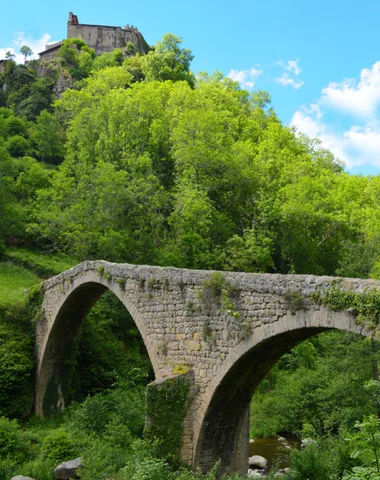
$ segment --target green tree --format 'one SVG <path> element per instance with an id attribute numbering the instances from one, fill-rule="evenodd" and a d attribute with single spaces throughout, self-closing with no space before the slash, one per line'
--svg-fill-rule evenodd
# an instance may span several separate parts
<path id="1" fill-rule="evenodd" d="M 15 135 L 11 137 L 9 137 L 9 138 L 5 144 L 6 147 L 11 156 L 16 158 L 21 157 L 22 157 L 29 154 L 31 150 L 30 144 L 29 144 L 28 140 L 23 137 L 19 135 Z"/>
<path id="2" fill-rule="evenodd" d="M 348 438 L 352 452 L 352 458 L 360 458 L 364 465 L 369 466 L 374 465 L 378 474 L 380 473 L 380 436 L 379 419 L 374 415 L 366 417 L 362 422 L 357 422 L 355 426 L 356 428 L 356 432 L 350 434 Z"/>
<path id="3" fill-rule="evenodd" d="M 43 110 L 40 114 L 35 123 L 32 130 L 31 139 L 36 145 L 39 157 L 44 161 L 55 163 L 59 163 L 63 157 L 63 146 L 60 139 L 59 130 L 59 126 L 56 117 L 48 112 L 47 110 Z"/>
<path id="4" fill-rule="evenodd" d="M 284 356 L 263 382 L 253 398 L 252 409 L 252 433 L 263 435 L 273 434 L 284 431 L 296 431 L 301 432 L 306 424 L 312 426 L 315 436 L 325 436 L 332 433 L 338 434 L 339 430 L 347 430 L 351 428 L 366 415 L 377 413 L 378 405 L 373 399 L 373 391 L 364 387 L 372 378 L 372 361 L 379 358 L 379 352 L 373 353 L 371 341 L 355 335 L 341 332 L 333 332 L 320 335 L 314 339 L 301 344 Z"/>
<path id="5" fill-rule="evenodd" d="M 33 53 L 32 49 L 28 46 L 27 45 L 23 45 L 20 49 L 20 53 L 24 56 L 24 65 L 26 62 L 28 57 L 29 57 L 33 55 Z"/>
<path id="6" fill-rule="evenodd" d="M 58 58 L 64 67 L 66 67 L 75 80 L 80 80 L 88 76 L 92 68 L 92 63 L 96 56 L 95 51 L 91 48 L 80 38 L 70 38 L 63 41 L 58 53 Z"/>
<path id="7" fill-rule="evenodd" d="M 16 55 L 9 50 L 8 50 L 5 55 L 5 58 L 8 60 L 14 61 L 14 59 Z"/>
<path id="8" fill-rule="evenodd" d="M 145 76 L 148 81 L 156 80 L 161 81 L 170 80 L 175 81 L 186 80 L 192 87 L 194 84 L 194 78 L 190 70 L 190 66 L 193 56 L 189 49 L 181 48 L 182 39 L 170 33 L 164 35 L 161 41 L 157 42 L 155 49 L 149 52 L 143 65 L 142 69 Z"/>

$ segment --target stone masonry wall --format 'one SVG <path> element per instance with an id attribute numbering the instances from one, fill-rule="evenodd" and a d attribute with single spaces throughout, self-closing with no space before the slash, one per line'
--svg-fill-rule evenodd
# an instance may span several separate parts
<path id="1" fill-rule="evenodd" d="M 202 297 L 204 279 L 209 279 L 213 272 L 109 263 L 102 261 L 88 261 L 44 282 L 44 309 L 45 317 L 37 326 L 38 361 L 36 395 L 36 412 L 43 415 L 43 403 L 49 379 L 54 373 L 56 335 L 62 335 L 70 315 L 84 316 L 87 307 L 80 312 L 79 294 L 83 289 L 83 297 L 90 306 L 106 288 L 111 290 L 123 303 L 132 315 L 145 343 L 157 379 L 163 379 L 179 369 L 192 371 L 194 379 L 194 398 L 191 411 L 186 419 L 182 455 L 184 460 L 190 464 L 208 465 L 215 453 L 207 452 L 202 442 L 205 429 L 205 419 L 212 408 L 212 402 L 219 388 L 236 365 L 258 346 L 289 332 L 289 345 L 307 337 L 302 333 L 296 338 L 291 336 L 292 332 L 302 332 L 309 329 L 309 336 L 329 328 L 347 330 L 365 335 L 370 334 L 356 324 L 350 313 L 337 313 L 315 304 L 309 297 L 317 288 L 327 288 L 336 280 L 332 277 L 317 277 L 309 275 L 278 275 L 223 272 L 223 276 L 236 292 L 233 311 L 226 311 L 211 298 Z M 341 279 L 341 288 L 358 292 L 372 287 L 380 288 L 380 282 L 355 279 Z M 239 440 L 232 469 L 243 471 L 245 467 L 236 465 L 248 446 Z M 288 291 L 300 293 L 304 300 L 302 307 L 296 309 L 289 302 L 287 295 Z M 282 344 L 275 344 L 279 355 L 287 347 Z M 265 366 L 257 374 L 257 379 L 265 373 Z M 56 323 L 62 323 L 58 329 Z M 239 425 L 239 431 L 245 429 Z"/>
<path id="2" fill-rule="evenodd" d="M 150 49 L 142 35 L 136 28 L 128 25 L 124 27 L 95 25 L 81 24 L 77 21 L 77 17 L 70 14 L 67 29 L 67 38 L 80 38 L 84 40 L 88 46 L 94 49 L 97 55 L 101 55 L 102 53 L 109 52 L 116 48 L 124 48 L 128 42 L 132 42 L 139 53 L 144 54 Z"/>

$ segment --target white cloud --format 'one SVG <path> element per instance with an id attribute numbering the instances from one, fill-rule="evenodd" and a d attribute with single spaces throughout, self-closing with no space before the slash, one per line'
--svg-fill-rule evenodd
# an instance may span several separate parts
<path id="1" fill-rule="evenodd" d="M 322 113 L 319 105 L 317 104 L 311 104 L 309 108 L 310 108 L 310 112 L 314 113 L 319 120 L 323 115 L 323 113 Z"/>
<path id="2" fill-rule="evenodd" d="M 358 82 L 354 79 L 347 79 L 340 83 L 332 82 L 325 88 L 322 91 L 321 101 L 324 105 L 344 111 L 360 117 L 369 119 L 373 118 L 380 103 L 380 60 L 373 65 L 371 69 L 364 68 L 360 74 L 360 81 Z"/>
<path id="3" fill-rule="evenodd" d="M 18 52 L 23 45 L 28 45 L 32 50 L 34 54 L 29 58 L 34 59 L 38 58 L 38 53 L 45 50 L 45 44 L 49 42 L 51 38 L 50 34 L 44 33 L 39 39 L 35 39 L 27 36 L 24 32 L 19 32 L 15 34 L 11 44 L 4 48 L 0 47 L 0 59 L 4 59 L 7 52 L 9 51 L 15 55 L 15 61 L 18 63 L 24 63 L 24 56 Z"/>
<path id="4" fill-rule="evenodd" d="M 294 114 L 291 124 L 297 128 L 297 130 L 305 134 L 311 138 L 317 138 L 321 140 L 323 147 L 328 149 L 338 158 L 344 161 L 348 168 L 352 168 L 366 164 L 370 164 L 380 169 L 380 126 L 377 124 L 372 124 L 368 123 L 363 126 L 355 125 L 351 126 L 348 130 L 341 132 L 336 132 L 333 128 L 322 122 L 321 118 L 316 112 L 306 108 L 298 111 Z"/>
<path id="5" fill-rule="evenodd" d="M 350 79 L 339 82 L 330 82 L 328 86 L 322 89 L 320 99 L 316 102 L 295 112 L 291 123 L 299 131 L 311 137 L 320 139 L 323 146 L 333 152 L 337 157 L 345 162 L 348 168 L 359 167 L 368 164 L 380 169 L 380 118 L 379 114 L 380 98 L 380 60 L 368 68 L 361 69 L 360 80 Z M 356 117 L 352 124 L 348 124 L 347 128 L 339 129 L 335 128 L 333 123 L 336 118 L 338 125 L 348 121 L 347 112 Z"/>
<path id="6" fill-rule="evenodd" d="M 289 86 L 297 90 L 303 86 L 304 82 L 300 80 L 297 81 L 294 77 L 293 79 L 292 76 L 296 76 L 300 74 L 302 70 L 301 69 L 298 63 L 299 59 L 294 60 L 288 60 L 285 64 L 282 60 L 275 63 L 285 70 L 286 70 L 281 76 L 276 78 L 275 82 L 285 87 Z"/>
<path id="7" fill-rule="evenodd" d="M 318 138 L 322 143 L 323 148 L 330 150 L 336 157 L 344 161 L 349 166 L 353 166 L 353 161 L 346 154 L 343 147 L 343 139 L 341 135 L 333 133 L 320 119 L 320 112 L 311 109 L 305 109 L 305 108 L 295 112 L 293 117 L 291 123 L 297 130 L 311 138 Z"/>
<path id="8" fill-rule="evenodd" d="M 299 75 L 301 72 L 302 71 L 298 64 L 299 60 L 299 59 L 295 60 L 289 60 L 289 61 L 285 63 L 282 61 L 277 62 L 277 65 L 281 66 L 281 67 L 290 72 L 296 74 L 294 75 Z"/>
<path id="9" fill-rule="evenodd" d="M 352 150 L 352 153 L 357 155 L 361 160 L 360 164 L 366 162 L 376 166 L 376 167 L 380 168 L 380 127 L 366 125 L 365 127 L 354 126 L 348 131 L 344 133 L 345 141 L 346 145 Z"/>
<path id="10" fill-rule="evenodd" d="M 301 73 L 301 69 L 298 64 L 299 60 L 298 58 L 297 60 L 291 61 L 293 60 L 289 60 L 288 63 L 287 70 L 294 72 L 295 75 L 299 75 Z"/>
<path id="11" fill-rule="evenodd" d="M 227 77 L 234 81 L 239 82 L 242 88 L 249 89 L 253 88 L 257 79 L 263 72 L 259 69 L 251 68 L 252 69 L 238 71 L 238 70 L 231 69 Z"/>
<path id="12" fill-rule="evenodd" d="M 303 81 L 297 81 L 290 77 L 289 74 L 285 73 L 279 77 L 275 79 L 275 81 L 285 87 L 286 86 L 290 86 L 295 89 L 298 89 L 302 87 L 304 83 Z"/>

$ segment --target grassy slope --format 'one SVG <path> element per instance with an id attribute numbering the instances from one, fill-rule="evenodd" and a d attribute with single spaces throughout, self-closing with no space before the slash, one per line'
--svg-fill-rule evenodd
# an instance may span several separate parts
<path id="1" fill-rule="evenodd" d="M 59 273 L 70 268 L 79 262 L 71 257 L 60 254 L 47 254 L 36 251 L 32 251 L 22 248 L 13 248 L 8 250 L 6 256 L 7 260 L 0 263 L 0 307 L 14 306 L 23 304 L 26 299 L 25 291 L 42 280 Z"/>
<path id="2" fill-rule="evenodd" d="M 79 263 L 76 259 L 67 255 L 57 253 L 51 254 L 23 248 L 9 248 L 6 253 L 9 260 L 13 263 L 24 267 L 32 271 L 37 275 L 43 278 L 47 278 L 58 274 L 74 266 Z"/>
<path id="3" fill-rule="evenodd" d="M 11 264 L 10 262 L 2 262 L 0 265 L 0 307 L 5 307 L 23 304 L 26 299 L 25 290 L 38 283 L 38 278 L 31 272 L 20 266 Z"/>

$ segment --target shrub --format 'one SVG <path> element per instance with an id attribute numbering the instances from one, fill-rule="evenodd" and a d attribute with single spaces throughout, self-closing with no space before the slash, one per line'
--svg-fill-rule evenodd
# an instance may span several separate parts
<path id="1" fill-rule="evenodd" d="M 75 458 L 77 454 L 74 443 L 67 432 L 63 428 L 59 428 L 46 436 L 42 443 L 41 450 L 41 455 L 43 459 L 51 460 L 57 463 Z"/>
<path id="2" fill-rule="evenodd" d="M 15 462 L 19 462 L 24 460 L 27 458 L 30 448 L 30 442 L 26 435 L 21 429 L 16 420 L 10 420 L 4 417 L 0 417 L 0 458 L 4 460 L 8 458 Z M 10 463 L 6 461 L 2 468 L 9 467 Z"/>
<path id="3" fill-rule="evenodd" d="M 343 480 L 380 480 L 380 472 L 374 467 L 354 467 L 350 472 L 344 475 Z"/>
<path id="4" fill-rule="evenodd" d="M 0 402 L 0 415 L 4 415 L 8 417 L 19 417 L 23 416 L 29 412 L 31 406 L 33 382 L 31 374 L 34 362 L 33 359 L 33 348 L 30 336 L 25 326 L 20 326 L 20 320 L 22 321 L 25 316 L 25 312 L 20 309 L 18 309 L 0 311 L 0 383 L 1 387 Z"/>
<path id="5" fill-rule="evenodd" d="M 52 473 L 57 464 L 54 460 L 48 459 L 42 459 L 38 458 L 40 459 L 35 459 L 23 464 L 16 467 L 13 472 L 21 475 L 33 478 L 40 480 L 52 480 Z M 4 478 L 1 475 L 1 465 L 0 468 L 0 478 Z M 9 476 L 5 478 L 11 478 L 11 474 Z"/>
<path id="6" fill-rule="evenodd" d="M 0 477 L 1 479 L 5 479 L 12 478 L 13 475 L 17 466 L 17 462 L 14 458 L 10 458 L 9 457 L 5 458 L 1 458 L 0 461 Z"/>
<path id="7" fill-rule="evenodd" d="M 293 450 L 291 456 L 291 468 L 292 472 L 289 477 L 289 480 L 334 480 L 334 472 L 331 464 L 331 460 L 327 452 L 322 449 L 312 445 L 303 450 Z"/>
<path id="8" fill-rule="evenodd" d="M 136 435 L 141 434 L 143 429 L 145 420 L 144 409 L 144 393 L 142 389 L 136 389 L 128 391 L 122 388 L 117 389 L 87 398 L 83 403 L 72 410 L 70 418 L 70 428 L 75 432 L 82 432 L 88 435 L 104 436 L 108 437 L 112 436 L 112 432 L 123 431 L 122 435 L 116 440 L 116 435 L 114 440 L 118 443 L 125 441 L 128 445 L 130 442 L 130 435 L 129 431 Z"/>
<path id="9" fill-rule="evenodd" d="M 106 478 L 115 478 L 112 476 L 123 467 L 124 467 L 128 459 L 129 451 L 124 447 L 121 448 L 113 445 L 107 444 L 98 439 L 94 439 L 89 446 L 83 453 L 83 463 L 84 467 L 81 473 L 81 480 L 103 480 Z"/>

